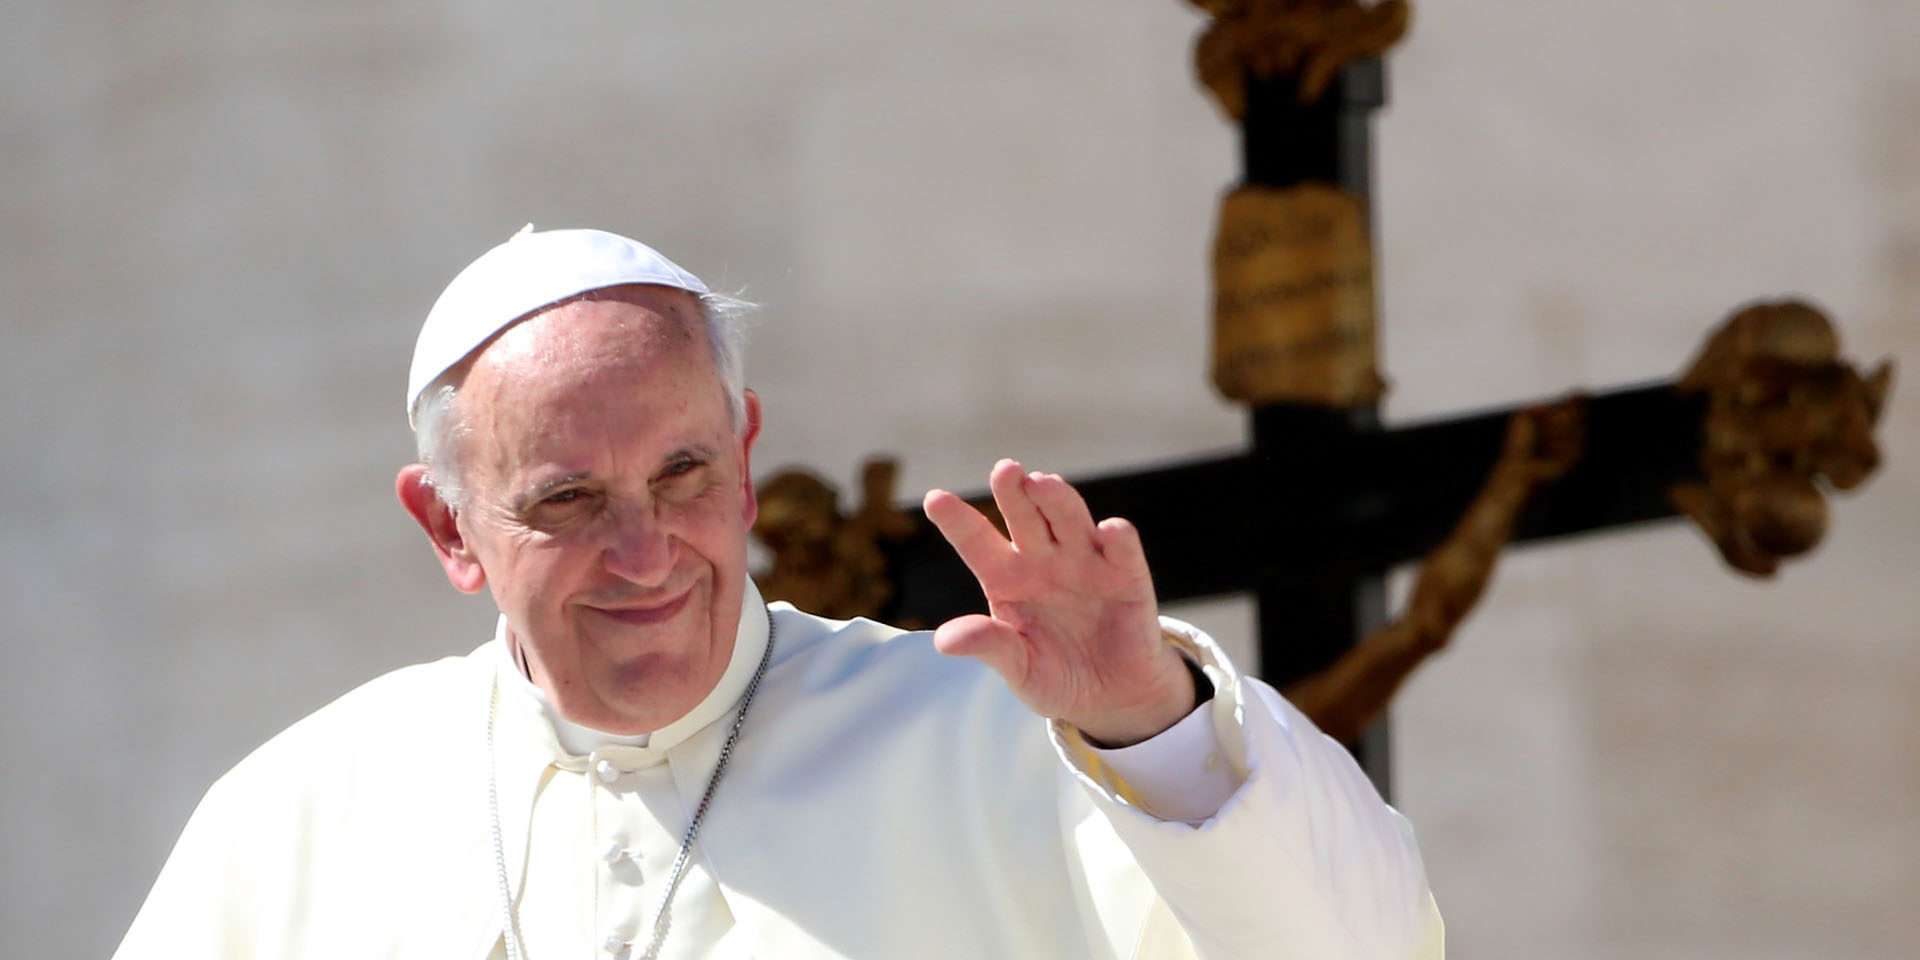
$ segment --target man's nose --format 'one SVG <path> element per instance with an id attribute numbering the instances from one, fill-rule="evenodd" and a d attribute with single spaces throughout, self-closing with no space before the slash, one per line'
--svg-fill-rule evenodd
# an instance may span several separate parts
<path id="1" fill-rule="evenodd" d="M 603 563 L 609 572 L 621 578 L 643 586 L 661 586 L 666 582 L 677 562 L 680 541 L 663 525 L 650 516 L 628 517 L 614 528 L 603 552 Z"/>

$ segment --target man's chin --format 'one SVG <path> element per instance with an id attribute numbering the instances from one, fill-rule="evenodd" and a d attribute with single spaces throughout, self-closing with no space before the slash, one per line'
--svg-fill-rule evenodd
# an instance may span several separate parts
<path id="1" fill-rule="evenodd" d="M 609 729 L 605 732 L 648 732 L 662 728 L 686 714 L 706 696 L 707 689 L 700 689 L 701 671 L 684 657 L 653 653 L 610 667 L 598 679 L 599 694 L 604 706 L 618 717 L 619 730 Z"/>

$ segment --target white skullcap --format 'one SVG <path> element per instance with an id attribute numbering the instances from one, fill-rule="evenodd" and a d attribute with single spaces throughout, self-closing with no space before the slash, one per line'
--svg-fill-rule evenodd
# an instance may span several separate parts
<path id="1" fill-rule="evenodd" d="M 438 377 L 507 326 L 537 310 L 589 291 L 624 284 L 652 284 L 676 288 L 701 296 L 709 291 L 702 281 L 644 244 L 612 233 L 590 229 L 569 229 L 535 232 L 530 223 L 508 240 L 480 256 L 453 279 L 432 307 L 418 336 L 410 370 L 407 401 L 408 422 L 413 426 L 413 410 L 422 392 Z"/>

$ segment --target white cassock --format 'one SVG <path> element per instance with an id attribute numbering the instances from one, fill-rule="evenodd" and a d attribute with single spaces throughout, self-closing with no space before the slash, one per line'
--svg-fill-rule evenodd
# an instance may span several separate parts
<path id="1" fill-rule="evenodd" d="M 116 956 L 122 958 L 504 957 L 488 763 L 497 775 L 500 841 L 527 960 L 606 960 L 643 951 L 684 833 L 773 628 L 774 653 L 674 897 L 662 957 L 857 958 L 1419 958 L 1441 958 L 1444 938 L 1410 826 L 1380 799 L 1348 755 L 1264 683 L 1240 677 L 1207 637 L 1172 619 L 1167 631 L 1204 666 L 1217 694 L 1161 737 L 1118 751 L 1094 751 L 1070 728 L 1037 720 L 987 667 L 934 652 L 929 634 L 817 618 L 780 603 L 766 609 L 749 584 L 733 660 L 711 696 L 680 722 L 626 744 L 559 722 L 495 639 L 470 655 L 402 669 L 368 683 L 277 735 L 213 785 L 192 817 Z"/>

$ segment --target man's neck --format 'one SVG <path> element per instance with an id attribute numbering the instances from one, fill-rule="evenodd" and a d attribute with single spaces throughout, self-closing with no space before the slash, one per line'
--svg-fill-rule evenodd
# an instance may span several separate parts
<path id="1" fill-rule="evenodd" d="M 584 756 L 604 746 L 616 744 L 669 750 L 695 731 L 726 715 L 740 698 L 758 666 L 769 641 L 769 620 L 766 605 L 750 580 L 743 591 L 741 613 L 728 664 L 714 689 L 685 715 L 654 731 L 633 735 L 613 734 L 567 720 L 531 679 L 526 661 L 503 616 L 496 636 L 502 648 L 503 685 L 533 697 L 552 726 L 561 749 L 574 756 Z"/>
<path id="2" fill-rule="evenodd" d="M 646 746 L 651 738 L 649 733 L 626 735 L 613 734 L 573 722 L 564 717 L 532 679 L 523 653 L 517 643 L 507 642 L 513 669 L 508 681 L 535 700 L 553 727 L 559 744 L 563 750 L 572 755 L 583 756 L 609 744 L 636 746 Z"/>

